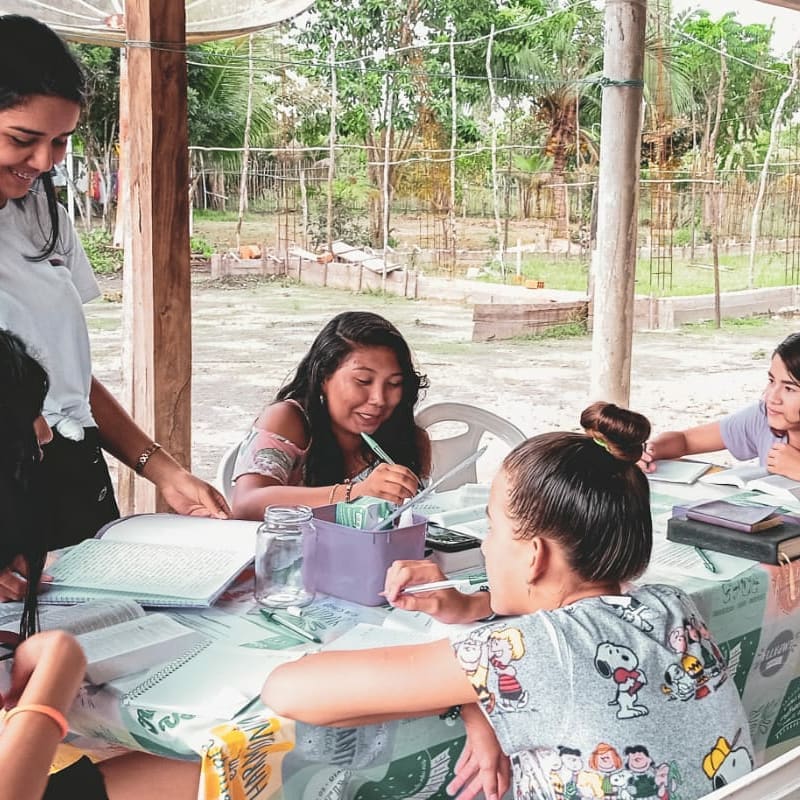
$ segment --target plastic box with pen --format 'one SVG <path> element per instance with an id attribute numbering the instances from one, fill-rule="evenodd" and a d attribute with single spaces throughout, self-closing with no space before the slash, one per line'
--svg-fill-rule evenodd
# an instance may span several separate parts
<path id="1" fill-rule="evenodd" d="M 370 606 L 383 604 L 386 600 L 379 594 L 383 591 L 386 571 L 395 560 L 414 560 L 423 558 L 425 549 L 426 518 L 413 513 L 413 507 L 432 493 L 441 482 L 479 457 L 486 449 L 482 448 L 454 467 L 374 526 L 371 531 L 338 524 L 336 520 L 336 505 L 325 505 L 313 509 L 315 533 L 304 541 L 305 578 L 307 585 L 315 591 Z M 407 509 L 412 509 L 412 524 L 394 528 L 394 523 Z"/>

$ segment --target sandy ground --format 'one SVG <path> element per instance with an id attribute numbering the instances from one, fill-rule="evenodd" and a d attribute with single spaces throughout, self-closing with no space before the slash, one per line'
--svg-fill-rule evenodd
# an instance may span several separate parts
<path id="1" fill-rule="evenodd" d="M 247 279 L 218 282 L 198 274 L 193 280 L 193 471 L 212 479 L 219 459 L 227 446 L 239 439 L 263 404 L 273 396 L 325 322 L 337 312 L 354 308 L 376 311 L 393 321 L 406 336 L 421 368 L 428 376 L 431 384 L 421 405 L 453 399 L 484 407 L 510 419 L 528 434 L 559 428 L 577 429 L 580 412 L 589 403 L 591 336 L 558 340 L 471 342 L 472 310 L 464 305 L 393 299 Z M 756 399 L 765 384 L 769 358 L 776 343 L 797 327 L 797 320 L 772 320 L 760 325 L 725 327 L 721 332 L 701 329 L 636 334 L 633 350 L 631 407 L 648 415 L 657 431 L 709 421 Z M 109 278 L 101 284 L 111 300 L 99 300 L 86 307 L 96 374 L 116 392 L 121 385 L 120 278 Z M 487 478 L 494 465 L 487 462 L 478 473 Z"/>

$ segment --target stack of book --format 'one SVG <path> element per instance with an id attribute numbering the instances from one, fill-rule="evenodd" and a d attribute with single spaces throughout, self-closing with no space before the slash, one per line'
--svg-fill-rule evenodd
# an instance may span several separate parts
<path id="1" fill-rule="evenodd" d="M 800 556 L 800 525 L 787 521 L 778 513 L 780 507 L 743 505 L 723 500 L 716 500 L 695 504 L 676 510 L 676 515 L 668 521 L 667 538 L 674 542 L 760 561 L 771 564 L 781 564 Z"/>

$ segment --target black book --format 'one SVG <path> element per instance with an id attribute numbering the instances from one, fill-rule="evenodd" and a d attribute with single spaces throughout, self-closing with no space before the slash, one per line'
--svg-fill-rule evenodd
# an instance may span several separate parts
<path id="1" fill-rule="evenodd" d="M 784 523 L 780 526 L 757 532 L 746 532 L 685 518 L 673 518 L 668 521 L 667 530 L 667 539 L 674 542 L 698 547 L 775 565 L 800 557 L 800 524 Z"/>

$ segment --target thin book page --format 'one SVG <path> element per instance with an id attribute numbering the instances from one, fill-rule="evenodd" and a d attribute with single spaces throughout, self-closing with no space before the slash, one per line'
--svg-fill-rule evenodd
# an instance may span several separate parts
<path id="1" fill-rule="evenodd" d="M 711 464 L 683 459 L 655 460 L 655 470 L 646 474 L 649 480 L 668 482 L 692 484 L 710 468 Z"/>
<path id="2" fill-rule="evenodd" d="M 210 597 L 246 564 L 240 553 L 188 547 L 165 546 L 102 540 L 86 540 L 73 548 L 57 560 L 50 569 L 54 587 L 75 587 L 133 594 L 168 596 L 201 600 Z"/>
<path id="3" fill-rule="evenodd" d="M 223 520 L 185 516 L 174 514 L 159 513 L 134 515 L 111 523 L 104 531 L 101 538 L 105 541 L 115 540 L 163 545 L 187 546 L 230 551 L 234 550 L 253 555 L 255 551 L 256 532 L 260 522 L 240 520 Z"/>
<path id="4" fill-rule="evenodd" d="M 133 600 L 117 599 L 115 600 L 98 600 L 65 607 L 41 605 L 38 610 L 41 631 L 60 629 L 76 635 L 107 627 L 130 620 L 145 617 L 145 610 Z M 23 603 L 8 603 L 0 605 L 0 630 L 18 632 L 19 628 L 19 621 L 22 611 Z"/>

